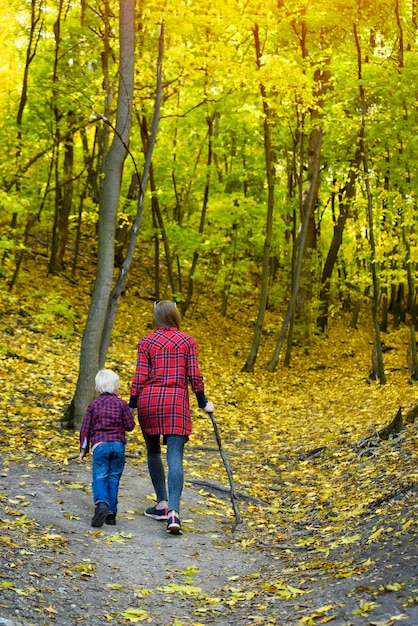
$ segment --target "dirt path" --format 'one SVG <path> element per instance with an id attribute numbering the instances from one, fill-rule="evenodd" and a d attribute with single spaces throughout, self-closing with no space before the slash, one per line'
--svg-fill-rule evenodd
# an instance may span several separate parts
<path id="1" fill-rule="evenodd" d="M 232 514 L 214 498 L 206 497 L 193 488 L 185 487 L 182 516 L 185 533 L 178 537 L 166 534 L 165 524 L 144 517 L 141 512 L 149 505 L 150 481 L 145 467 L 128 462 L 122 479 L 117 526 L 95 530 L 89 526 L 93 508 L 90 490 L 90 465 L 83 466 L 76 462 L 60 467 L 42 459 L 24 463 L 4 460 L 0 468 L 0 626 L 22 626 L 52 624 L 59 626 L 83 623 L 89 626 L 143 622 L 169 626 L 212 624 L 223 626 L 238 624 L 310 624 L 314 625 L 330 622 L 336 626 L 365 625 L 389 626 L 398 622 L 407 626 L 418 626 L 418 581 L 416 541 L 407 538 L 404 546 L 397 544 L 393 554 L 379 554 L 376 546 L 370 546 L 370 558 L 381 558 L 374 570 L 346 579 L 334 580 L 329 576 L 311 571 L 309 575 L 298 567 L 298 554 L 245 546 L 249 518 L 231 536 Z M 408 580 L 408 585 L 376 594 L 378 587 L 397 580 L 401 568 L 402 580 Z M 277 582 L 284 577 L 295 587 L 294 593 L 281 589 Z M 378 604 L 368 612 L 363 608 L 366 602 Z M 260 580 L 271 581 L 271 586 L 261 585 Z M 298 596 L 297 588 L 305 591 Z M 362 612 L 353 614 L 360 607 Z"/>
<path id="2" fill-rule="evenodd" d="M 221 514 L 214 516 L 204 499 L 196 490 L 186 488 L 183 495 L 185 504 L 182 514 L 185 533 L 180 537 L 166 534 L 165 524 L 142 516 L 142 510 L 149 506 L 150 482 L 144 467 L 139 469 L 128 463 L 122 478 L 117 526 L 104 526 L 97 531 L 89 526 L 93 510 L 91 494 L 87 492 L 90 484 L 90 467 L 75 462 L 58 470 L 52 465 L 39 462 L 30 467 L 12 462 L 1 475 L 0 489 L 6 491 L 8 500 L 7 510 L 12 521 L 17 520 L 19 511 L 35 521 L 40 539 L 24 549 L 22 563 L 14 563 L 16 556 L 7 564 L 3 560 L 0 581 L 13 581 L 16 588 L 40 587 L 40 591 L 20 595 L 9 589 L 0 589 L 0 614 L 21 624 L 43 624 L 42 614 L 52 618 L 55 624 L 85 623 L 92 625 L 106 623 L 110 617 L 122 614 L 130 607 L 146 611 L 155 623 L 168 624 L 176 620 L 189 620 L 195 598 L 207 596 L 211 598 L 230 582 L 230 577 L 247 575 L 259 570 L 256 558 L 230 543 L 222 528 L 230 532 L 230 522 Z M 215 612 L 222 613 L 223 608 L 220 600 Z M 45 530 L 50 537 L 44 540 Z"/>

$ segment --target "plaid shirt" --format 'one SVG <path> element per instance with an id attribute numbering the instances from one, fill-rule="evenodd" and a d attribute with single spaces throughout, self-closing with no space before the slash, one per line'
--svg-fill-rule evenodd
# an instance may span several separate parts
<path id="1" fill-rule="evenodd" d="M 199 369 L 197 344 L 193 337 L 175 328 L 160 327 L 150 334 L 140 340 L 138 344 L 137 365 L 131 388 L 131 396 L 137 397 L 138 416 L 142 429 L 148 434 L 167 434 L 189 435 L 192 429 L 188 388 L 189 381 L 192 389 L 195 393 L 204 392 L 204 385 L 202 376 Z"/>
<path id="2" fill-rule="evenodd" d="M 125 431 L 132 431 L 135 426 L 135 422 L 131 410 L 126 402 L 114 394 L 108 393 L 102 393 L 88 405 L 82 424 L 80 432 L 80 449 L 85 448 L 88 453 L 89 446 L 101 442 L 107 442 L 118 441 L 126 444 Z"/>

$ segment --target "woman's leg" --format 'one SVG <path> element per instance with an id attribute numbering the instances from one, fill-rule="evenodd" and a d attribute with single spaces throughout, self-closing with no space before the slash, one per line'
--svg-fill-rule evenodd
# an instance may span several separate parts
<path id="1" fill-rule="evenodd" d="M 168 492 L 169 496 L 168 507 L 169 512 L 173 510 L 179 512 L 180 506 L 180 500 L 183 488 L 184 479 L 183 462 L 183 458 L 184 446 L 188 439 L 188 436 L 178 435 L 167 435 L 167 453 L 168 475 Z"/>
<path id="2" fill-rule="evenodd" d="M 144 432 L 143 434 L 147 449 L 147 458 L 149 473 L 156 495 L 157 501 L 160 502 L 167 500 L 167 491 L 164 467 L 162 462 L 161 453 L 160 435 L 150 435 Z"/>

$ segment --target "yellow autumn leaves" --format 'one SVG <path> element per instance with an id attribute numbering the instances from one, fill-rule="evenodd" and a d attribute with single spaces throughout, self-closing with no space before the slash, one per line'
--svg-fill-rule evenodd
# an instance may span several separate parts
<path id="1" fill-rule="evenodd" d="M 264 367 L 273 339 L 265 335 L 255 373 L 241 373 L 252 331 L 237 312 L 234 318 L 225 320 L 213 312 L 210 324 L 197 316 L 184 320 L 183 329 L 193 334 L 199 343 L 201 367 L 205 378 L 207 397 L 214 402 L 216 419 L 240 497 L 239 506 L 245 522 L 246 536 L 231 536 L 229 523 L 233 516 L 227 492 L 223 497 L 213 495 L 209 481 L 229 486 L 209 418 L 197 409 L 192 396 L 194 431 L 187 446 L 185 460 L 186 480 L 201 480 L 200 494 L 205 505 L 195 511 L 213 516 L 226 535 L 217 542 L 234 540 L 244 550 L 261 547 L 290 565 L 297 558 L 299 583 L 294 582 L 292 573 L 279 578 L 267 572 L 258 578 L 243 577 L 231 581 L 221 602 L 231 608 L 246 602 L 254 602 L 254 624 L 268 595 L 284 602 L 308 595 L 309 580 L 318 572 L 341 581 L 373 570 L 374 562 L 370 555 L 361 557 L 362 549 L 383 548 L 386 542 L 407 537 L 417 531 L 412 509 L 402 507 L 408 497 L 407 486 L 417 481 L 416 452 L 418 437 L 416 424 L 407 426 L 398 439 L 380 443 L 370 457 L 360 457 L 356 446 L 360 439 L 388 424 L 400 406 L 407 408 L 417 403 L 418 395 L 403 366 L 407 331 L 398 331 L 385 338 L 395 349 L 384 358 L 389 380 L 385 386 L 367 383 L 371 337 L 366 327 L 349 331 L 343 319 L 330 328 L 329 339 L 317 339 L 307 352 L 295 348 L 291 366 L 268 374 Z M 3 335 L 0 408 L 1 446 L 5 462 L 22 461 L 30 467 L 42 463 L 45 457 L 59 464 L 78 452 L 78 434 L 61 428 L 59 420 L 73 394 L 77 375 L 79 336 L 70 340 L 56 339 L 56 333 L 34 332 L 29 323 L 18 327 L 18 332 Z M 122 394 L 126 398 L 135 363 L 135 346 L 140 335 L 148 331 L 145 313 L 133 319 L 130 303 L 122 303 L 107 364 L 119 371 Z M 181 582 L 169 582 L 155 590 L 135 589 L 138 600 L 152 593 L 196 599 L 196 621 L 215 611 L 222 598 L 205 594 L 193 582 L 193 570 L 183 572 Z M 3 547 L 18 545 L 22 529 L 26 547 L 33 543 L 32 522 L 24 513 L 26 502 L 23 496 L 4 503 L 7 528 L 16 532 L 16 539 L 5 533 L 0 537 Z M 335 606 L 324 604 L 302 616 L 300 624 L 323 624 L 333 620 Z M 108 613 L 108 622 L 121 618 L 131 623 L 151 621 L 148 610 L 140 606 L 128 606 L 121 617 Z M 131 541 L 129 533 L 105 533 L 93 531 L 93 540 L 119 544 Z M 93 563 L 83 562 L 66 570 L 66 575 L 86 579 L 95 575 Z M 138 427 L 129 437 L 128 450 L 144 459 L 144 447 Z M 48 531 L 35 539 L 51 547 L 65 545 L 65 538 Z M 358 615 L 372 615 L 378 599 L 358 601 Z M 405 583 L 401 577 L 390 582 L 381 593 L 393 592 Z M 372 511 L 376 517 L 372 527 L 363 528 L 362 518 Z M 82 483 L 57 484 L 57 489 L 83 489 Z M 17 325 L 16 314 L 10 313 L 5 322 L 11 328 Z M 390 496 L 400 488 L 405 490 L 394 503 Z M 19 591 L 10 586 L 16 593 L 33 593 L 31 585 Z M 185 532 L 193 530 L 184 519 Z M 72 519 L 73 514 L 65 510 L 63 515 Z M 126 326 L 125 315 L 133 322 Z M 13 586 L 11 579 L 1 583 Z"/>

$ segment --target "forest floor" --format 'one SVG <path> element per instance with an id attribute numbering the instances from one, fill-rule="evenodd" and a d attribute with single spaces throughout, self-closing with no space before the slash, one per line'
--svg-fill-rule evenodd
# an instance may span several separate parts
<path id="1" fill-rule="evenodd" d="M 140 513 L 149 503 L 150 486 L 145 466 L 129 460 L 122 481 L 117 525 L 93 529 L 89 524 L 93 509 L 90 490 L 90 468 L 75 462 L 60 466 L 41 457 L 9 460 L 5 455 L 0 470 L 0 490 L 2 494 L 0 551 L 0 625 L 9 626 L 88 624 L 94 626 L 107 623 L 126 624 L 142 621 L 165 625 L 215 624 L 219 626 L 261 624 L 291 625 L 296 624 L 372 625 L 379 626 L 401 623 L 410 626 L 418 625 L 418 559 L 416 534 L 408 532 L 396 537 L 402 509 L 417 509 L 417 486 L 406 493 L 393 494 L 389 508 L 392 513 L 382 517 L 379 528 L 395 535 L 382 546 L 379 540 L 335 548 L 327 571 L 316 563 L 318 555 L 294 544 L 296 538 L 314 538 L 321 528 L 288 525 L 285 531 L 289 539 L 287 544 L 269 546 L 262 539 L 246 547 L 245 540 L 248 536 L 246 520 L 231 534 L 232 519 L 220 505 L 219 497 L 211 498 L 188 485 L 184 493 L 183 518 L 184 534 L 178 537 L 166 534 L 165 524 L 145 517 Z M 352 548 L 356 557 L 348 577 L 340 577 L 332 571 L 332 561 L 346 559 Z M 376 517 L 372 514 L 357 524 L 356 533 L 366 537 L 375 533 Z"/>
<path id="2" fill-rule="evenodd" d="M 147 518 L 142 514 L 153 498 L 142 441 L 137 429 L 129 436 L 127 465 L 122 479 L 117 526 L 92 529 L 91 466 L 74 460 L 78 449 L 77 433 L 66 430 L 59 421 L 73 393 L 77 377 L 80 338 L 92 283 L 44 275 L 35 263 L 21 278 L 18 296 L 3 299 L 0 320 L 0 606 L 0 626 L 89 625 L 147 623 L 174 626 L 275 624 L 279 626 L 330 624 L 337 626 L 418 626 L 417 465 L 418 423 L 411 419 L 397 435 L 383 441 L 377 433 L 390 422 L 401 406 L 404 417 L 417 403 L 416 383 L 410 383 L 405 360 L 409 329 L 403 328 L 385 334 L 387 384 L 367 381 L 373 334 L 366 316 L 354 330 L 343 316 L 333 319 L 326 338 L 315 337 L 309 349 L 294 348 L 291 366 L 269 374 L 264 367 L 274 345 L 278 321 L 268 312 L 256 372 L 247 375 L 241 371 L 252 338 L 253 314 L 242 306 L 223 319 L 201 301 L 183 322 L 183 329 L 196 336 L 208 398 L 214 401 L 217 421 L 234 476 L 242 522 L 235 529 L 228 482 L 210 421 L 193 406 L 194 429 L 185 457 L 186 482 L 181 513 L 185 533 L 177 538 L 166 533 L 164 524 Z M 117 370 L 122 380 L 121 396 L 128 397 L 138 337 L 151 330 L 152 301 L 141 300 L 141 283 L 130 285 L 119 312 L 106 365 Z"/>

